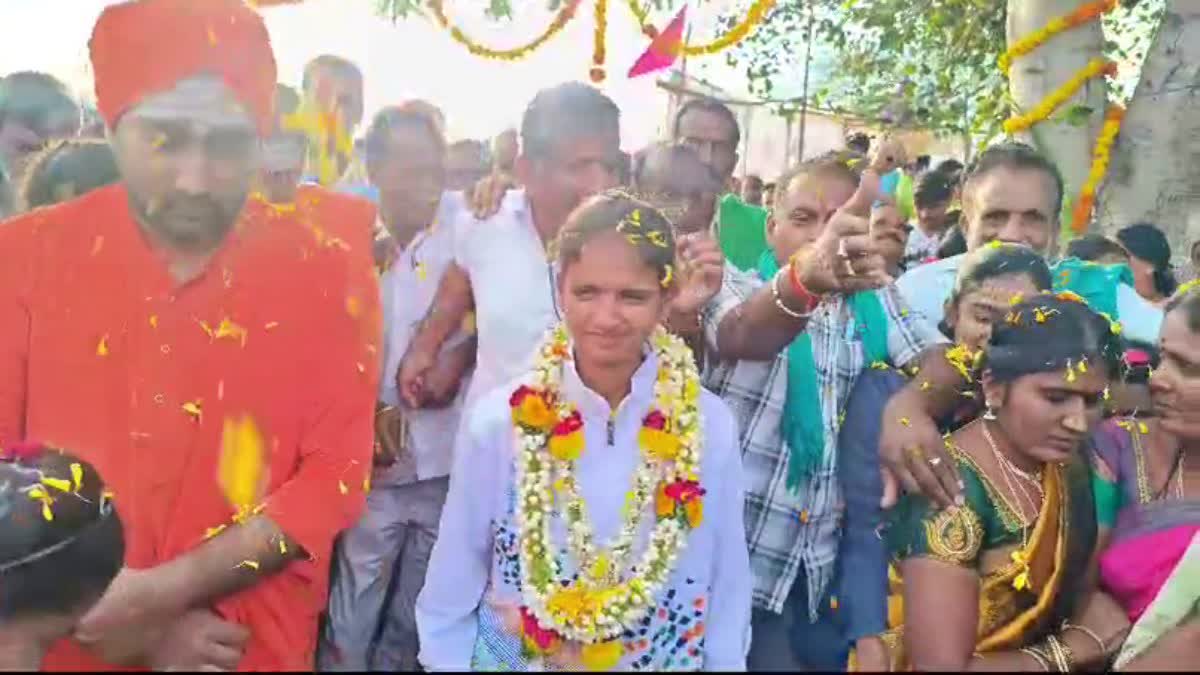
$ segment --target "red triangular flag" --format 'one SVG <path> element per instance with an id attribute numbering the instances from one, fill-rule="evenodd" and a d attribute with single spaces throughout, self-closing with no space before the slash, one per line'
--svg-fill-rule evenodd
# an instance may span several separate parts
<path id="1" fill-rule="evenodd" d="M 661 33 L 655 37 L 647 49 L 638 59 L 627 74 L 631 78 L 665 69 L 673 65 L 681 52 L 687 7 L 686 3 Z"/>

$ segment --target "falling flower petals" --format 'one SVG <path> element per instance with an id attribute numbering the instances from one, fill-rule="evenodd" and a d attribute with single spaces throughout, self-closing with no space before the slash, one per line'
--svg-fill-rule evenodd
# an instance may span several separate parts
<path id="1" fill-rule="evenodd" d="M 255 571 L 259 570 L 260 565 L 257 561 L 251 560 L 244 560 L 234 568 L 247 568 L 251 569 Z"/>
<path id="2" fill-rule="evenodd" d="M 108 342 L 109 336 L 106 334 L 100 338 L 96 348 L 96 354 L 101 357 L 106 357 L 109 353 L 109 349 Z"/>
<path id="3" fill-rule="evenodd" d="M 82 487 L 83 471 L 81 464 L 77 463 L 71 463 L 69 469 L 71 473 L 75 492 L 79 491 Z"/>
<path id="4" fill-rule="evenodd" d="M 338 486 L 339 492 L 343 495 L 349 494 L 349 489 L 345 482 L 339 479 Z"/>
<path id="5" fill-rule="evenodd" d="M 181 407 L 183 411 L 197 421 L 200 421 L 202 416 L 201 399 L 184 403 Z"/>

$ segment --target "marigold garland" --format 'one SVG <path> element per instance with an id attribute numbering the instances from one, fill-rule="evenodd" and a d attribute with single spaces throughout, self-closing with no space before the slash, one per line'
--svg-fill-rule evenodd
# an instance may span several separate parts
<path id="1" fill-rule="evenodd" d="M 559 10 L 546 30 L 526 44 L 508 49 L 494 49 L 480 44 L 469 37 L 459 28 L 450 21 L 445 12 L 443 0 L 430 0 L 429 6 L 434 18 L 441 27 L 449 32 L 452 38 L 467 48 L 470 53 L 480 57 L 509 61 L 520 60 L 542 46 L 564 28 L 568 22 L 574 18 L 576 11 L 582 0 L 567 0 Z"/>
<path id="2" fill-rule="evenodd" d="M 1005 121 L 1003 127 L 1005 133 L 1012 135 L 1028 129 L 1038 123 L 1047 119 L 1059 108 L 1074 96 L 1085 83 L 1098 76 L 1116 76 L 1117 63 L 1098 57 L 1090 62 L 1062 86 L 1047 96 L 1027 113 L 1013 117 Z"/>
<path id="3" fill-rule="evenodd" d="M 1095 0 L 1081 6 L 1069 14 L 1051 20 L 1043 27 L 1020 39 L 999 57 L 999 67 L 1006 76 L 1014 60 L 1030 53 L 1056 35 L 1065 31 L 1092 21 L 1117 7 L 1119 0 Z"/>
<path id="4" fill-rule="evenodd" d="M 681 49 L 681 54 L 689 56 L 712 55 L 736 45 L 748 36 L 765 18 L 774 6 L 777 0 L 755 0 L 744 18 L 723 35 L 710 42 L 696 45 L 684 44 Z M 638 0 L 626 0 L 643 33 L 651 39 L 657 36 L 657 29 L 648 23 L 648 13 L 639 5 Z"/>
<path id="5" fill-rule="evenodd" d="M 606 44 L 605 44 L 607 29 L 607 0 L 595 0 L 594 15 L 593 63 L 590 73 L 590 77 L 593 82 L 598 83 L 602 82 L 605 78 Z"/>
<path id="6" fill-rule="evenodd" d="M 1093 151 L 1093 159 L 1088 177 L 1083 186 L 1074 206 L 1071 227 L 1076 234 L 1085 232 L 1093 213 L 1096 193 L 1107 172 L 1111 157 L 1111 149 L 1120 131 L 1125 113 L 1125 109 L 1118 105 L 1111 105 L 1107 112 L 1104 123 Z"/>
<path id="7" fill-rule="evenodd" d="M 531 379 L 514 391 L 509 400 L 518 440 L 516 470 L 522 594 L 521 631 L 524 648 L 534 655 L 551 654 L 567 639 L 580 643 L 585 667 L 607 670 L 617 665 L 624 651 L 619 635 L 643 617 L 672 570 L 689 531 L 701 524 L 704 491 L 699 482 L 702 419 L 698 409 L 699 377 L 687 346 L 660 327 L 650 339 L 659 367 L 654 390 L 654 403 L 640 430 L 641 461 L 626 501 L 621 528 L 609 546 L 597 547 L 573 470 L 574 461 L 584 450 L 583 421 L 577 410 L 559 396 L 558 388 L 570 348 L 567 330 L 561 325 L 552 330 L 540 348 Z M 577 566 L 575 579 L 564 578 L 551 538 L 551 523 L 557 510 L 566 523 L 568 554 Z M 651 509 L 655 520 L 645 552 L 630 571 L 628 564 L 644 513 Z"/>

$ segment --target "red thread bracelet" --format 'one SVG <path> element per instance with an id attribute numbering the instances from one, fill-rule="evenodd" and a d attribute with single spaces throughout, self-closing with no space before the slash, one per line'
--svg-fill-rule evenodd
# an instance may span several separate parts
<path id="1" fill-rule="evenodd" d="M 804 285 L 799 277 L 794 260 L 788 262 L 789 270 L 788 275 L 790 286 L 792 291 L 802 302 L 805 308 L 803 313 L 808 314 L 815 310 L 822 300 L 810 292 Z"/>

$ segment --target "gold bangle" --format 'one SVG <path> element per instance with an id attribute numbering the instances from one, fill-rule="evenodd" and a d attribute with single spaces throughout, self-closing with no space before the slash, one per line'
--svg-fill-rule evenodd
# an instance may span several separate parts
<path id="1" fill-rule="evenodd" d="M 1063 632 L 1070 630 L 1076 630 L 1092 639 L 1098 645 L 1100 657 L 1105 657 L 1108 653 L 1108 649 L 1104 641 L 1093 631 L 1085 626 L 1066 622 L 1063 625 Z"/>
<path id="2" fill-rule="evenodd" d="M 1059 672 L 1071 672 L 1073 665 L 1073 656 L 1069 648 L 1060 640 L 1055 635 L 1050 635 L 1046 639 L 1054 664 Z"/>
<path id="3" fill-rule="evenodd" d="M 1048 659 L 1033 647 L 1020 648 L 1019 652 L 1027 655 L 1034 659 L 1042 668 L 1046 672 L 1050 672 L 1051 668 Z"/>
<path id="4" fill-rule="evenodd" d="M 782 270 L 774 276 L 770 283 L 771 290 L 775 306 L 783 313 L 788 316 L 795 319 L 808 319 L 812 313 L 799 313 L 787 307 L 778 288 L 778 281 L 784 272 Z"/>

